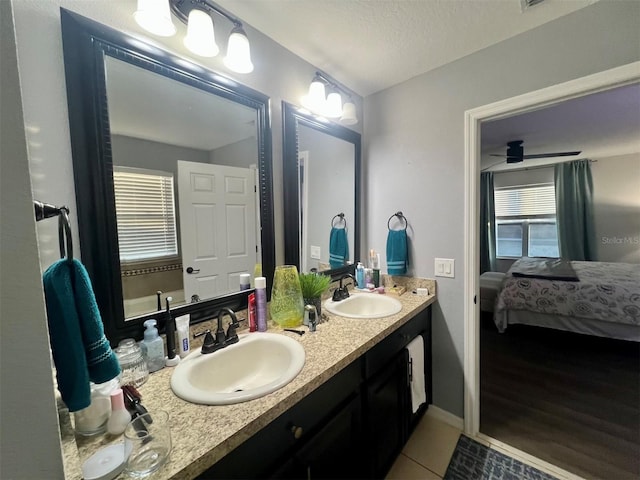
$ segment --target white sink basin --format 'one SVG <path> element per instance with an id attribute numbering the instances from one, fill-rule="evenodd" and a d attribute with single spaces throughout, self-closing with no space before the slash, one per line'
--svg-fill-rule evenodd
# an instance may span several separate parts
<path id="1" fill-rule="evenodd" d="M 213 353 L 203 355 L 199 349 L 182 360 L 175 369 L 171 378 L 171 388 L 176 395 L 188 402 L 211 405 L 220 405 L 238 403 L 258 398 L 280 389 L 294 379 L 301 370 L 305 362 L 305 351 L 298 341 L 283 335 L 265 332 L 240 335 L 238 343 L 230 345 Z"/>
<path id="2" fill-rule="evenodd" d="M 402 306 L 400 302 L 396 299 L 383 294 L 369 293 L 353 293 L 346 299 L 335 302 L 330 299 L 325 302 L 324 306 L 329 312 L 340 316 L 352 318 L 379 318 L 393 315 L 401 311 Z"/>

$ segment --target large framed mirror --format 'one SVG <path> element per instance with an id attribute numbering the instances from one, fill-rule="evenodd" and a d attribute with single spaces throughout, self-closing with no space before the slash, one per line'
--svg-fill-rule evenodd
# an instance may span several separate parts
<path id="1" fill-rule="evenodd" d="M 240 291 L 240 274 L 264 275 L 270 284 L 275 265 L 269 97 L 156 47 L 61 8 L 66 82 L 82 260 L 91 278 L 107 336 L 113 345 L 125 337 L 141 337 L 143 321 L 156 317 L 162 329 L 165 315 L 157 315 L 170 296 L 173 315 L 191 314 L 192 322 L 213 317 L 222 305 L 237 309 L 246 306 L 247 290 Z"/>
<path id="2" fill-rule="evenodd" d="M 308 114 L 294 105 L 283 102 L 284 183 L 285 247 L 285 260 L 287 264 L 296 265 L 300 271 L 305 272 L 317 270 L 335 276 L 353 271 L 353 264 L 360 260 L 360 189 L 361 135 L 353 130 Z"/>

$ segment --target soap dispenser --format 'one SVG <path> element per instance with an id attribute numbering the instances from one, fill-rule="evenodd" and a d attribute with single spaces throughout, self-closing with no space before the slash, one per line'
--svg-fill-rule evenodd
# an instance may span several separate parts
<path id="1" fill-rule="evenodd" d="M 357 263 L 356 272 L 356 279 L 357 287 L 363 289 L 361 288 L 365 288 L 365 272 L 363 264 L 360 262 Z"/>
<path id="2" fill-rule="evenodd" d="M 151 319 L 144 322 L 145 330 L 142 345 L 146 353 L 147 364 L 149 372 L 154 372 L 159 370 L 165 366 L 164 343 L 162 339 L 159 335 L 156 326 L 157 323 L 155 319 Z"/>

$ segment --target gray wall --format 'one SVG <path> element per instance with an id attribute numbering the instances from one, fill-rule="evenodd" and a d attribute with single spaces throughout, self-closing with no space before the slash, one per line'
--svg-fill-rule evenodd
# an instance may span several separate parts
<path id="1" fill-rule="evenodd" d="M 403 211 L 413 228 L 412 273 L 427 277 L 434 277 L 434 257 L 455 258 L 456 262 L 455 279 L 438 277 L 438 302 L 434 307 L 433 326 L 434 404 L 462 418 L 463 412 L 464 311 L 462 298 L 464 283 L 464 112 L 469 109 L 632 62 L 640 60 L 640 1 L 602 1 L 574 13 L 369 97 L 365 99 L 364 163 L 365 167 L 365 236 L 363 246 L 385 252 L 387 218 L 397 210 Z"/>
<path id="2" fill-rule="evenodd" d="M 25 134 L 30 147 L 28 161 L 31 174 L 31 190 L 36 198 L 55 204 L 70 206 L 75 254 L 80 256 L 67 108 L 59 9 L 63 7 L 102 23 L 141 37 L 148 42 L 183 56 L 188 56 L 182 42 L 186 27 L 175 19 L 179 34 L 167 40 L 142 34 L 132 15 L 136 8 L 136 0 L 12 0 L 2 2 L 2 26 L 3 122 L 6 114 L 15 122 L 16 135 L 6 134 L 16 140 Z M 33 232 L 26 232 L 13 257 L 27 262 L 22 269 L 5 269 L 3 256 L 2 294 L 11 292 L 5 272 L 10 273 L 12 284 L 19 287 L 13 300 L 2 304 L 2 409 L 3 435 L 11 434 L 14 442 L 11 448 L 2 446 L 3 466 L 16 465 L 15 472 L 22 471 L 22 475 L 1 475 L 10 478 L 62 478 L 61 467 L 55 460 L 60 454 L 55 410 L 50 404 L 53 388 L 45 315 L 42 299 L 41 272 L 28 263 L 39 255 L 41 268 L 45 268 L 59 258 L 56 221 L 37 223 L 37 252 Z M 255 70 L 249 75 L 234 74 L 222 65 L 222 55 L 210 60 L 192 60 L 269 96 L 273 132 L 274 201 L 276 237 L 276 261 L 281 264 L 284 258 L 282 200 L 282 100 L 296 104 L 306 92 L 316 69 L 245 23 L 245 29 L 250 39 Z M 3 155 L 3 220 L 2 225 L 3 249 L 5 253 L 4 235 L 12 231 L 21 232 L 29 228 L 31 194 L 24 180 L 27 170 L 27 157 L 24 153 L 13 157 L 16 164 L 16 182 L 7 175 L 5 188 L 5 167 Z M 16 47 L 4 37 L 11 15 L 5 15 L 9 2 L 14 8 Z M 4 93 L 12 87 L 11 100 L 23 99 L 24 125 L 18 119 L 16 105 L 5 107 Z M 23 429 L 23 416 L 15 416 L 16 412 L 27 412 L 38 429 L 38 435 Z M 21 202 L 22 208 L 11 212 L 5 222 L 4 213 L 13 202 L 5 202 L 5 197 Z M 5 51 L 17 67 L 21 82 L 19 91 L 15 75 L 16 68 L 5 67 Z M 17 324 L 5 328 L 6 319 L 20 320 Z M 35 471 L 39 468 L 57 473 L 38 475 Z M 13 362 L 4 362 L 5 354 L 14 354 Z M 23 368 L 28 363 L 31 375 L 25 378 Z M 29 205 L 29 215 L 24 215 L 24 201 Z M 15 399 L 23 400 L 20 409 L 15 406 Z M 361 106 L 361 98 L 354 96 L 355 105 Z M 38 462 L 33 462 L 34 451 L 38 452 Z M 352 127 L 361 132 L 362 123 Z M 11 78 L 5 87 L 5 74 Z M 6 133 L 3 126 L 3 150 Z M 5 393 L 12 401 L 5 402 Z M 30 436 L 27 443 L 22 434 Z M 5 460 L 8 451 L 12 458 Z"/>
<path id="3" fill-rule="evenodd" d="M 594 207 L 596 236 L 598 248 L 598 260 L 605 262 L 617 262 L 640 263 L 640 153 L 602 158 L 591 164 L 594 188 Z"/>
<path id="4" fill-rule="evenodd" d="M 38 252 L 27 155 L 16 53 L 12 8 L 11 3 L 2 1 L 0 7 L 1 106 L 0 129 L 2 136 L 0 147 L 0 203 L 2 207 L 0 211 L 0 242 L 2 246 L 0 253 L 1 288 L 0 293 L 0 366 L 1 370 L 0 401 L 0 450 L 2 457 L 0 464 L 0 477 L 20 479 L 64 478 L 61 452 L 58 447 L 59 435 L 55 401 L 52 386 L 52 375 Z M 57 224 L 56 219 L 48 221 Z"/>
<path id="5" fill-rule="evenodd" d="M 224 165 L 248 168 L 252 165 L 257 165 L 258 154 L 257 147 L 257 137 L 249 137 L 249 138 L 217 148 L 209 152 L 209 163 L 213 164 Z"/>

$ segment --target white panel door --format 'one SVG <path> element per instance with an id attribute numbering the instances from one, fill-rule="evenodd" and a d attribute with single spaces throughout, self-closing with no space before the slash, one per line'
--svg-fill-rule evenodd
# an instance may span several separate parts
<path id="1" fill-rule="evenodd" d="M 194 294 L 203 299 L 239 290 L 239 274 L 252 273 L 255 265 L 257 239 L 256 224 L 255 175 L 251 169 L 183 161 L 178 161 L 178 189 L 181 247 L 182 251 L 185 298 L 188 303 Z"/>

